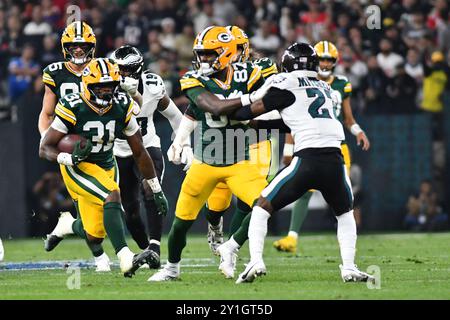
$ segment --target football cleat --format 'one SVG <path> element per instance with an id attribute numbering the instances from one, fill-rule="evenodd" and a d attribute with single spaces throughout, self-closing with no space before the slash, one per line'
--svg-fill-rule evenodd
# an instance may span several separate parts
<path id="1" fill-rule="evenodd" d="M 154 274 L 147 280 L 150 282 L 158 282 L 171 281 L 179 279 L 180 274 L 179 265 L 176 267 L 178 268 L 170 267 L 167 263 L 164 267 Z"/>
<path id="2" fill-rule="evenodd" d="M 159 254 L 155 251 L 151 249 L 147 248 L 148 249 L 145 249 L 149 251 L 149 255 L 146 261 L 150 269 L 158 269 L 161 267 L 160 258 Z"/>
<path id="3" fill-rule="evenodd" d="M 234 273 L 236 269 L 236 265 L 237 255 L 238 250 L 233 251 L 225 244 L 218 246 L 217 251 L 220 256 L 220 261 L 219 270 L 224 274 L 225 278 L 229 279 L 234 278 Z"/>
<path id="4" fill-rule="evenodd" d="M 130 277 L 130 278 L 135 274 L 136 270 L 146 263 L 148 259 L 151 254 L 151 251 L 146 249 L 142 252 L 138 254 L 134 254 L 128 249 L 127 253 L 126 251 L 123 256 L 119 257 L 121 270 L 124 274 L 124 277 Z"/>
<path id="5" fill-rule="evenodd" d="M 45 239 L 44 240 L 44 247 L 47 252 L 51 251 L 64 239 L 62 238 L 51 234 L 47 234 Z"/>
<path id="6" fill-rule="evenodd" d="M 297 249 L 297 239 L 291 236 L 287 236 L 285 237 L 280 239 L 274 242 L 273 245 L 278 251 L 286 252 L 295 253 Z"/>
<path id="7" fill-rule="evenodd" d="M 209 246 L 211 250 L 214 255 L 219 255 L 218 251 L 217 253 L 217 248 L 221 245 L 222 245 L 224 240 L 223 229 L 223 217 L 221 217 L 220 221 L 218 226 L 215 226 L 215 227 L 208 223 L 208 228 L 207 237 Z"/>
<path id="8" fill-rule="evenodd" d="M 109 272 L 111 271 L 110 264 L 110 260 L 107 254 L 105 253 L 104 253 L 98 257 L 95 257 L 96 272 Z"/>
<path id="9" fill-rule="evenodd" d="M 339 265 L 343 282 L 370 282 L 374 283 L 375 282 L 375 278 L 373 276 L 359 270 L 358 269 L 356 265 L 350 268 L 345 268 L 341 265 Z"/>
<path id="10" fill-rule="evenodd" d="M 266 275 L 267 271 L 264 263 L 261 259 L 261 261 L 254 262 L 250 262 L 246 267 L 246 268 L 243 273 L 240 274 L 236 282 L 236 284 L 244 283 L 246 282 L 250 283 L 254 281 L 258 276 Z"/>

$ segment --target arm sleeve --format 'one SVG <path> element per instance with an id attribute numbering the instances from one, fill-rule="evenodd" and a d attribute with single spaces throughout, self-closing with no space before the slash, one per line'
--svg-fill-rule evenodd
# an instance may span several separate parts
<path id="1" fill-rule="evenodd" d="M 284 123 L 282 119 L 278 119 L 276 120 L 256 120 L 257 129 L 269 129 L 267 130 L 274 129 L 278 129 L 283 133 L 290 133 L 291 131 L 289 127 Z"/>
<path id="2" fill-rule="evenodd" d="M 181 112 L 172 100 L 172 99 L 168 98 L 170 99 L 169 104 L 165 110 L 159 112 L 166 118 L 167 118 L 174 132 L 175 131 L 176 132 L 178 128 L 182 118 L 182 114 Z"/>
<path id="3" fill-rule="evenodd" d="M 132 136 L 139 130 L 139 126 L 135 117 L 133 115 L 128 122 L 127 126 L 124 128 L 123 133 L 126 136 Z"/>
<path id="4" fill-rule="evenodd" d="M 272 86 L 262 100 L 267 111 L 277 110 L 281 110 L 293 104 L 296 100 L 295 95 L 291 91 L 284 89 L 279 89 Z"/>

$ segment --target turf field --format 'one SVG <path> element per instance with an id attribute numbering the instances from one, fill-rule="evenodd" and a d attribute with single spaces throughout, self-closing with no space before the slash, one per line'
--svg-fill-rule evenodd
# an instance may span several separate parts
<path id="1" fill-rule="evenodd" d="M 111 274 L 96 274 L 92 267 L 86 269 L 86 264 L 80 258 L 91 262 L 89 253 L 82 240 L 74 239 L 66 239 L 51 253 L 44 252 L 42 240 L 4 240 L 6 254 L 4 263 L 0 263 L 0 299 L 205 299 L 406 299 L 450 299 L 450 233 L 438 234 L 401 234 L 361 235 L 358 239 L 357 263 L 362 271 L 371 265 L 379 266 L 382 281 L 375 283 L 380 289 L 369 289 L 365 283 L 343 283 L 338 272 L 338 265 L 340 261 L 338 247 L 335 234 L 303 235 L 298 255 L 277 252 L 271 247 L 274 237 L 266 239 L 265 260 L 268 271 L 268 275 L 250 284 L 235 285 L 234 281 L 224 279 L 217 269 L 219 258 L 211 256 L 205 237 L 190 236 L 184 252 L 181 280 L 167 283 L 148 283 L 147 278 L 154 272 L 141 268 L 133 279 L 124 278 L 116 265 Z M 66 262 L 75 260 L 80 266 L 80 289 L 68 290 L 67 281 L 73 284 L 74 273 L 69 274 L 62 266 Z M 248 248 L 241 249 L 237 272 L 242 272 L 248 256 Z M 54 261 L 46 265 L 54 269 L 40 270 L 17 270 L 21 268 L 43 267 L 42 261 Z M 110 257 L 116 259 L 108 240 L 105 247 Z M 166 240 L 164 238 L 162 257 L 164 262 L 167 256 Z M 41 262 L 32 264 L 28 262 Z"/>

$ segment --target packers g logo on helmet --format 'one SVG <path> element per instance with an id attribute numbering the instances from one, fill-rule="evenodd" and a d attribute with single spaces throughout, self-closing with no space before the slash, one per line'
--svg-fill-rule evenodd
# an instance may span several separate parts
<path id="1" fill-rule="evenodd" d="M 87 65 L 82 74 L 83 91 L 83 95 L 90 101 L 101 107 L 106 107 L 111 105 L 114 95 L 118 88 L 120 80 L 119 66 L 111 59 L 103 58 L 97 58 L 99 59 L 94 59 Z"/>
<path id="2" fill-rule="evenodd" d="M 196 40 L 195 38 L 193 49 L 195 58 L 194 67 L 203 75 L 207 76 L 224 69 L 234 61 L 237 53 L 237 49 L 234 37 L 225 27 L 215 26 L 210 26 L 197 35 Z M 218 57 L 211 63 L 201 62 L 200 55 L 204 52 L 214 52 Z"/>
<path id="3" fill-rule="evenodd" d="M 248 60 L 250 56 L 250 44 L 249 39 L 246 33 L 240 28 L 236 26 L 227 26 L 227 28 L 231 33 L 234 36 L 237 47 L 237 50 L 241 50 L 241 54 L 237 56 L 236 62 L 244 62 Z"/>
<path id="4" fill-rule="evenodd" d="M 79 21 L 75 21 L 67 26 L 63 32 L 61 40 L 62 51 L 65 59 L 75 64 L 80 65 L 84 64 L 88 62 L 94 58 L 95 49 L 96 43 L 96 38 L 94 33 L 91 27 L 87 23 Z M 82 56 L 77 56 L 75 49 L 78 45 L 84 52 Z"/>
<path id="5" fill-rule="evenodd" d="M 327 59 L 333 62 L 333 66 L 331 70 L 324 69 L 321 69 L 319 65 L 318 74 L 323 77 L 326 78 L 330 76 L 337 62 L 339 55 L 338 51 L 335 45 L 332 43 L 328 41 L 319 41 L 314 47 L 314 48 L 318 55 L 319 59 L 319 61 L 322 59 Z"/>

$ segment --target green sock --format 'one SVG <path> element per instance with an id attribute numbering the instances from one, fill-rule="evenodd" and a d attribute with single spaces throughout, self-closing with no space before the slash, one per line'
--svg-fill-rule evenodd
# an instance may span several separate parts
<path id="1" fill-rule="evenodd" d="M 243 220 L 239 228 L 233 235 L 234 240 L 241 246 L 243 245 L 248 238 L 248 232 L 251 215 L 252 214 L 247 214 L 247 215 Z"/>
<path id="2" fill-rule="evenodd" d="M 211 210 L 206 206 L 204 206 L 203 209 L 206 219 L 212 226 L 218 226 L 220 222 L 220 220 L 223 216 L 225 211 L 219 211 L 221 212 Z"/>
<path id="3" fill-rule="evenodd" d="M 192 225 L 195 220 L 183 220 L 175 217 L 169 233 L 168 240 L 168 261 L 171 263 L 178 263 L 181 259 L 181 255 L 182 251 L 186 245 L 186 239 L 187 233 L 189 229 Z"/>
<path id="4" fill-rule="evenodd" d="M 88 240 L 87 235 L 83 227 L 83 225 L 81 219 L 77 219 L 72 225 L 72 229 L 76 235 L 80 236 L 81 238 L 85 239 L 86 243 L 88 246 L 94 257 L 97 257 L 103 254 L 104 252 L 103 248 L 101 243 L 93 243 Z"/>
<path id="5" fill-rule="evenodd" d="M 296 201 L 292 210 L 289 231 L 293 231 L 297 233 L 298 233 L 308 213 L 308 205 L 310 200 L 313 193 L 314 192 L 308 191 L 301 198 Z"/>
<path id="6" fill-rule="evenodd" d="M 125 234 L 124 227 L 122 219 L 122 213 L 121 204 L 117 202 L 109 202 L 104 204 L 104 224 L 107 235 L 108 235 L 113 246 L 116 254 L 123 248 L 127 246 L 125 238 Z"/>
<path id="7" fill-rule="evenodd" d="M 230 224 L 230 229 L 229 231 L 230 237 L 238 230 L 246 216 L 251 212 L 242 210 L 238 207 L 234 213 Z"/>

